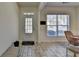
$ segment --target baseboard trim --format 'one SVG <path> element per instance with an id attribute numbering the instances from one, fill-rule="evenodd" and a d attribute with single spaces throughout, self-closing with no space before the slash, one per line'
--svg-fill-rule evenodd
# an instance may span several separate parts
<path id="1" fill-rule="evenodd" d="M 45 42 L 41 41 L 43 42 L 38 42 L 38 44 L 45 43 L 67 43 L 67 41 L 60 41 L 62 42 L 58 41 L 49 42 Z"/>

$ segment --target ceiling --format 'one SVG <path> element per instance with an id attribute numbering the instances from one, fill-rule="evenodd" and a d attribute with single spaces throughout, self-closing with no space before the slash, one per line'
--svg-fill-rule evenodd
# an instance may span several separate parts
<path id="1" fill-rule="evenodd" d="M 79 2 L 47 2 L 46 6 L 50 6 L 48 7 L 53 6 L 73 6 L 71 7 L 79 6 Z M 18 2 L 19 6 L 30 7 L 38 7 L 39 6 L 41 2 Z"/>
<path id="2" fill-rule="evenodd" d="M 38 7 L 39 6 L 39 2 L 18 2 L 19 6 L 28 7 Z"/>
<path id="3" fill-rule="evenodd" d="M 79 2 L 49 2 L 48 1 L 47 6 L 73 6 L 71 7 L 79 6 Z"/>

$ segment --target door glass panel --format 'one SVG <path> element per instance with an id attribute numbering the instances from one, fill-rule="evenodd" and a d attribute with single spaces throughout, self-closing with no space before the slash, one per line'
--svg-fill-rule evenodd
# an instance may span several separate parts
<path id="1" fill-rule="evenodd" d="M 32 33 L 32 18 L 25 18 L 25 33 Z"/>

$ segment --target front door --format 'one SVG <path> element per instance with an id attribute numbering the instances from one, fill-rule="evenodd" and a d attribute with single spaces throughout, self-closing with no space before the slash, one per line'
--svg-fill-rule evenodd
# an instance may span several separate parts
<path id="1" fill-rule="evenodd" d="M 24 41 L 35 41 L 35 37 L 34 34 L 35 30 L 34 29 L 34 24 L 33 26 L 34 22 L 34 13 L 26 13 L 24 16 Z"/>

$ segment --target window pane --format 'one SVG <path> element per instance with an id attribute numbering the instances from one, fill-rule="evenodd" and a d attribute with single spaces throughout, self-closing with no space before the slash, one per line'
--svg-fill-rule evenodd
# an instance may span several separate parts
<path id="1" fill-rule="evenodd" d="M 48 36 L 56 36 L 57 35 L 56 26 L 47 26 L 47 32 Z"/>
<path id="2" fill-rule="evenodd" d="M 64 31 L 68 30 L 67 29 L 67 26 L 58 26 L 58 36 L 64 36 Z"/>
<path id="3" fill-rule="evenodd" d="M 25 33 L 32 33 L 32 18 L 25 18 Z"/>
<path id="4" fill-rule="evenodd" d="M 28 26 L 30 27 L 27 29 L 32 30 L 32 26 Z"/>
<path id="5" fill-rule="evenodd" d="M 32 33 L 32 30 L 25 29 L 25 33 Z"/>
<path id="6" fill-rule="evenodd" d="M 32 30 L 29 30 L 29 33 L 32 33 Z"/>
<path id="7" fill-rule="evenodd" d="M 29 18 L 25 18 L 25 25 L 27 25 L 28 19 Z"/>
<path id="8" fill-rule="evenodd" d="M 47 15 L 47 32 L 48 36 L 64 36 L 64 31 L 65 31 L 69 30 L 66 28 L 69 27 L 70 23 L 69 25 L 69 17 L 71 16 L 64 14 L 49 14 L 51 15 Z"/>
<path id="9" fill-rule="evenodd" d="M 30 20 L 28 25 L 32 25 L 32 22 Z"/>
<path id="10" fill-rule="evenodd" d="M 58 25 L 69 25 L 69 15 L 58 15 Z"/>
<path id="11" fill-rule="evenodd" d="M 29 18 L 29 21 L 32 22 L 32 18 Z"/>
<path id="12" fill-rule="evenodd" d="M 47 25 L 56 25 L 56 15 L 47 15 Z"/>

